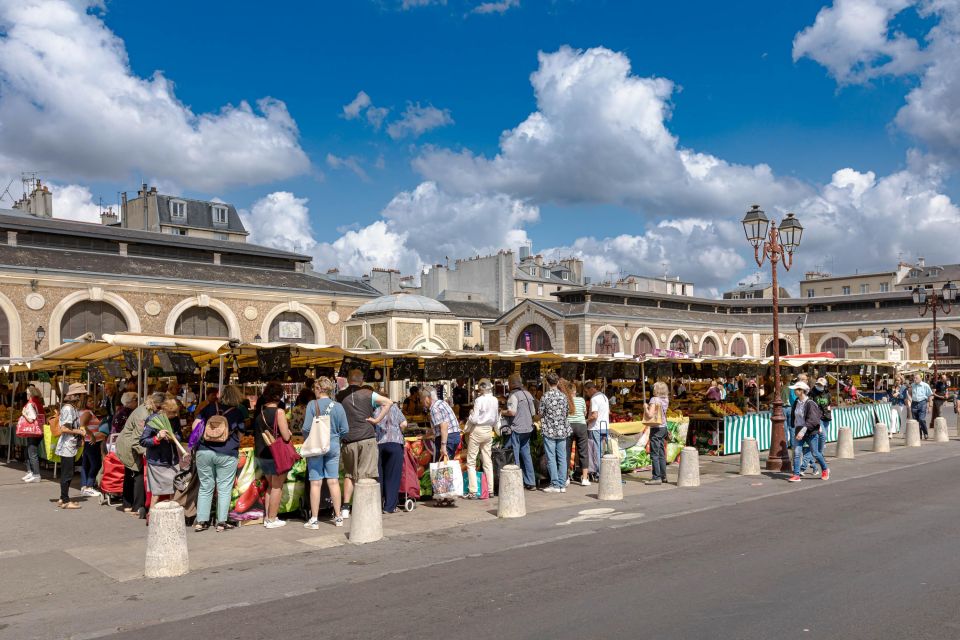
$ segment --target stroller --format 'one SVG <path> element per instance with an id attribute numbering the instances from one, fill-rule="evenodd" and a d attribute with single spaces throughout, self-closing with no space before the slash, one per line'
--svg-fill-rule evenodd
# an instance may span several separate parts
<path id="1" fill-rule="evenodd" d="M 405 512 L 411 512 L 416 508 L 417 502 L 421 495 L 420 479 L 417 476 L 418 462 L 411 448 L 405 446 L 402 466 L 400 488 L 400 501 Z"/>

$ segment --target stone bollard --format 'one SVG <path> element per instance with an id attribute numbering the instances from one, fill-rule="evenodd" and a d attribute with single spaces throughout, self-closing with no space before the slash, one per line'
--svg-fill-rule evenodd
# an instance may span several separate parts
<path id="1" fill-rule="evenodd" d="M 949 442 L 949 434 L 946 419 L 942 417 L 939 417 L 934 420 L 934 426 L 935 442 Z"/>
<path id="2" fill-rule="evenodd" d="M 838 430 L 838 435 L 836 455 L 837 459 L 854 459 L 855 455 L 854 450 L 854 441 L 851 427 L 840 427 Z M 887 448 L 889 451 L 889 442 Z"/>
<path id="3" fill-rule="evenodd" d="M 700 486 L 699 459 L 698 450 L 693 447 L 684 447 L 681 453 L 679 471 L 678 487 L 695 487 Z"/>
<path id="4" fill-rule="evenodd" d="M 598 500 L 623 500 L 623 484 L 618 456 L 610 454 L 602 456 L 601 463 L 598 496 Z"/>
<path id="5" fill-rule="evenodd" d="M 161 501 L 150 508 L 148 533 L 144 573 L 147 578 L 173 577 L 185 575 L 189 572 L 189 563 L 184 512 L 182 505 L 172 501 Z"/>
<path id="6" fill-rule="evenodd" d="M 498 518 L 518 518 L 526 515 L 524 489 L 522 473 L 519 466 L 512 464 L 503 467 L 500 472 L 498 499 Z"/>
<path id="7" fill-rule="evenodd" d="M 876 423 L 875 425 L 873 443 L 873 452 L 878 453 L 889 453 L 890 451 L 889 437 L 886 423 Z"/>
<path id="8" fill-rule="evenodd" d="M 383 538 L 381 491 L 380 485 L 375 479 L 365 478 L 358 480 L 355 484 L 350 521 L 349 542 L 353 544 L 362 544 L 379 541 Z"/>
<path id="9" fill-rule="evenodd" d="M 905 437 L 905 446 L 910 447 L 920 447 L 921 445 L 919 422 L 912 419 L 907 421 Z"/>
<path id="10" fill-rule="evenodd" d="M 758 446 L 757 442 L 755 438 L 746 437 L 741 440 L 740 475 L 749 476 L 761 475 L 761 471 Z"/>

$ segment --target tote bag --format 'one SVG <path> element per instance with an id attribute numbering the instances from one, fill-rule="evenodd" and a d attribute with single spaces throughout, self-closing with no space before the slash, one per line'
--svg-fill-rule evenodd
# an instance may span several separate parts
<path id="1" fill-rule="evenodd" d="M 326 411 L 322 414 L 317 412 L 319 405 L 315 399 L 314 404 L 315 414 L 312 420 L 309 434 L 301 447 L 300 455 L 303 457 L 313 457 L 325 455 L 330 451 L 331 445 L 330 437 L 331 431 L 331 413 L 334 406 L 334 402 L 330 402 Z"/>

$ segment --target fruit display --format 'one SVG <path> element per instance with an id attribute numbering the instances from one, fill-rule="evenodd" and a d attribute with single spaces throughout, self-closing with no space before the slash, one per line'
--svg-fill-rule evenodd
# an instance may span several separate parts
<path id="1" fill-rule="evenodd" d="M 739 416 L 743 415 L 743 411 L 735 404 L 727 402 L 712 402 L 707 405 L 711 414 L 718 417 L 731 416 Z"/>
<path id="2" fill-rule="evenodd" d="M 610 423 L 623 423 L 635 421 L 632 413 L 621 413 L 610 411 Z"/>

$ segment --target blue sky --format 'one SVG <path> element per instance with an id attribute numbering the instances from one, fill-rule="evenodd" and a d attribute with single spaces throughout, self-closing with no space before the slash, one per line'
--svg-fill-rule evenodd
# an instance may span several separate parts
<path id="1" fill-rule="evenodd" d="M 400 266 L 407 272 L 439 258 L 412 237 L 435 228 L 470 238 L 471 215 L 483 216 L 491 202 L 516 204 L 519 214 L 501 221 L 503 229 L 482 242 L 452 241 L 444 251 L 483 252 L 500 242 L 529 239 L 537 249 L 583 254 L 590 270 L 651 271 L 666 260 L 671 271 L 720 289 L 751 273 L 751 258 L 734 237 L 742 211 L 756 198 L 772 212 L 806 206 L 800 218 L 831 225 L 802 259 L 804 269 L 843 253 L 835 235 L 878 223 L 860 196 L 886 199 L 926 194 L 929 206 L 921 214 L 942 222 L 956 217 L 954 159 L 933 153 L 920 125 L 897 120 L 909 92 L 921 89 L 931 62 L 919 58 L 930 45 L 930 32 L 948 13 L 924 13 L 911 6 L 883 17 L 887 31 L 852 37 L 831 21 L 829 2 L 708 2 L 654 3 L 603 1 L 507 2 L 504 12 L 471 13 L 481 2 L 451 0 L 404 8 L 399 0 L 304 3 L 278 2 L 107 2 L 102 8 L 77 0 L 26 0 L 51 17 L 50 7 L 80 15 L 95 42 L 97 33 L 113 33 L 118 40 L 103 55 L 126 52 L 127 78 L 75 61 L 62 62 L 60 90 L 42 93 L 0 65 L 0 129 L 24 114 L 12 106 L 19 90 L 26 101 L 44 106 L 0 161 L 0 174 L 35 168 L 56 184 L 82 186 L 95 199 L 115 200 L 117 190 L 135 190 L 140 178 L 198 198 L 221 197 L 263 219 L 287 210 L 306 238 L 254 222 L 256 240 L 310 251 L 320 267 Z M 736 178 L 710 191 L 724 196 L 691 204 L 680 187 L 649 197 L 599 183 L 568 193 L 569 167 L 527 189 L 521 176 L 500 180 L 498 168 L 450 163 L 461 152 L 489 161 L 500 152 L 501 133 L 518 127 L 531 113 L 552 108 L 538 103 L 530 77 L 542 67 L 537 52 L 554 54 L 566 46 L 575 53 L 556 62 L 571 67 L 585 60 L 578 55 L 601 47 L 630 64 L 628 79 L 666 79 L 674 85 L 652 101 L 665 106 L 664 131 L 639 142 L 655 145 L 672 136 L 676 146 L 740 167 L 770 166 L 772 178 L 756 189 Z M 289 134 L 298 157 L 282 153 L 226 168 L 214 158 L 192 162 L 189 173 L 168 158 L 140 162 L 135 154 L 95 167 L 103 154 L 123 155 L 109 146 L 86 163 L 64 161 L 55 145 L 36 145 L 44 118 L 55 118 L 54 97 L 75 84 L 79 101 L 88 81 L 115 107 L 129 88 L 111 89 L 128 82 L 158 88 L 150 79 L 158 70 L 171 85 L 166 91 L 197 117 L 268 96 L 282 103 L 300 134 Z M 50 63 L 32 59 L 28 45 L 12 50 L 23 24 L 50 34 L 65 33 L 56 21 L 12 9 L 13 0 L 0 0 L 0 44 L 41 68 Z M 530 172 L 559 154 L 583 159 L 585 172 L 607 160 L 602 149 L 583 149 L 583 140 L 558 141 L 545 158 L 526 151 L 510 163 L 509 172 Z M 394 140 L 387 132 L 410 104 L 445 112 L 452 123 Z M 840 259 L 836 269 L 888 268 L 898 253 L 937 255 L 904 242 Z M 344 231 L 366 229 L 384 223 L 382 243 L 398 245 L 366 261 L 355 259 L 366 236 L 342 238 Z M 552 120 L 557 129 L 592 125 L 590 82 L 576 94 L 555 97 L 558 105 L 581 100 L 584 107 L 569 111 L 583 122 Z M 344 108 L 363 90 L 375 108 L 390 109 L 378 129 L 363 116 L 345 119 Z M 438 184 L 440 205 L 395 200 L 426 182 Z M 796 52 L 794 40 L 825 10 L 826 19 L 804 52 Z M 904 60 L 901 66 L 850 81 L 844 70 L 881 67 L 887 60 Z M 195 122 L 187 127 L 201 148 L 218 148 Z M 883 179 L 909 172 L 910 186 L 884 190 Z M 457 225 L 422 224 L 453 209 Z M 887 49 L 899 35 L 918 44 L 917 50 Z M 688 259 L 708 251 L 712 243 L 720 247 L 715 261 Z M 838 185 L 842 198 L 828 188 L 837 171 L 849 169 Z M 847 0 L 868 9 L 887 4 L 878 0 Z M 881 245 L 893 238 L 879 232 L 866 238 Z M 74 127 L 84 127 L 88 113 L 69 118 Z M 955 43 L 941 36 L 940 46 L 953 52 Z M 863 42 L 863 50 L 849 49 L 849 41 Z M 148 100 L 133 107 L 150 110 Z M 213 178 L 196 179 L 206 169 Z"/>

